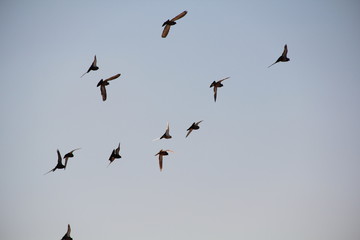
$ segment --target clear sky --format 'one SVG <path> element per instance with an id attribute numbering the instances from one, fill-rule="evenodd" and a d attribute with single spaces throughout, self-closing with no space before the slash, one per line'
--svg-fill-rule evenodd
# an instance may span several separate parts
<path id="1" fill-rule="evenodd" d="M 38 240 L 61 239 L 70 223 L 74 240 L 116 239 L 139 240 L 199 240 L 239 239 L 254 240 L 356 240 L 360 239 L 360 35 L 360 2 L 354 0 L 252 1 L 102 1 L 39 1 L 1 0 L 0 5 L 0 64 L 1 74 L 0 103 L 1 119 L 0 132 L 0 240 Z M 56 165 L 58 149 L 63 154 L 80 147 L 65 169 L 42 175 Z M 168 38 L 161 38 L 162 23 L 185 10 L 189 13 L 171 28 Z M 107 87 L 108 99 L 104 103 L 96 85 L 101 78 L 107 78 L 118 73 L 123 74 Z M 282 54 L 284 44 L 288 44 L 290 61 L 266 68 Z M 160 173 L 156 154 L 161 148 L 175 151 L 164 158 L 164 169 Z M 120 141 L 122 157 L 107 168 L 109 155 Z M 219 90 L 217 102 L 213 102 L 212 82 L 230 76 Z M 97 54 L 99 70 L 81 77 Z M 151 141 L 164 133 L 167 121 L 173 138 L 169 140 Z M 194 122 L 202 120 L 200 128 L 185 139 L 187 128 Z"/>

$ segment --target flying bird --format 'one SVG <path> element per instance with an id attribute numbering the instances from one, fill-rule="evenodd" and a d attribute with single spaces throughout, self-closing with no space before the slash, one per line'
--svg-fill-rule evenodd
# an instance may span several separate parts
<path id="1" fill-rule="evenodd" d="M 172 19 L 170 21 L 169 19 L 163 23 L 162 27 L 164 27 L 162 34 L 162 38 L 166 38 L 166 37 L 168 34 L 171 26 L 176 24 L 176 22 L 174 21 L 178 20 L 183 17 L 187 14 L 187 11 L 184 11 Z"/>
<path id="2" fill-rule="evenodd" d="M 61 240 L 74 240 L 70 237 L 71 229 L 69 223 L 68 225 L 68 229 L 66 233 Z"/>
<path id="3" fill-rule="evenodd" d="M 277 62 L 275 62 L 269 66 L 268 67 L 268 68 L 275 64 L 279 62 L 286 62 L 290 60 L 287 56 L 288 48 L 287 49 L 287 44 L 285 44 L 284 49 L 282 55 L 275 61 Z"/>
<path id="4" fill-rule="evenodd" d="M 195 121 L 187 130 L 188 132 L 186 136 L 187 138 L 188 136 L 193 130 L 197 130 L 201 127 L 198 126 L 203 120 L 200 121 L 195 123 Z"/>
<path id="5" fill-rule="evenodd" d="M 81 148 L 76 148 L 78 149 L 75 149 L 71 151 L 64 155 L 65 163 L 65 168 L 66 168 L 69 157 L 70 158 L 74 157 L 73 152 L 80 149 Z"/>
<path id="6" fill-rule="evenodd" d="M 167 123 L 167 127 L 165 133 L 160 137 L 153 140 L 154 141 L 159 140 L 164 138 L 167 139 L 173 138 L 172 137 L 169 133 L 169 123 Z"/>
<path id="7" fill-rule="evenodd" d="M 57 151 L 58 159 L 57 165 L 51 170 L 44 174 L 45 175 L 51 172 L 53 172 L 57 169 L 65 169 L 65 165 L 62 164 L 62 158 L 60 153 L 58 149 Z"/>
<path id="8" fill-rule="evenodd" d="M 105 101 L 107 99 L 107 95 L 105 86 L 109 85 L 109 81 L 113 80 L 119 77 L 120 77 L 121 74 L 117 74 L 109 78 L 104 80 L 102 79 L 98 82 L 97 87 L 101 86 L 100 87 L 101 93 L 103 101 Z"/>
<path id="9" fill-rule="evenodd" d="M 159 155 L 159 163 L 160 171 L 162 171 L 163 163 L 163 156 L 169 155 L 168 154 L 168 152 L 174 152 L 171 150 L 165 150 L 161 149 L 155 156 Z"/>
<path id="10" fill-rule="evenodd" d="M 87 72 L 86 72 L 80 77 L 82 77 L 87 73 L 88 73 L 92 70 L 95 71 L 99 69 L 100 68 L 96 65 L 97 63 L 97 59 L 95 54 L 94 59 L 92 63 Z"/>
<path id="11" fill-rule="evenodd" d="M 222 81 L 223 81 L 227 79 L 231 77 L 227 77 L 218 81 L 213 81 L 210 86 L 210 88 L 213 87 L 214 93 L 214 100 L 216 103 L 217 93 L 217 88 L 221 87 L 223 86 Z"/>
<path id="12" fill-rule="evenodd" d="M 118 146 L 118 147 L 112 151 L 111 156 L 110 154 L 109 160 L 110 162 L 108 166 L 116 159 L 118 159 L 122 157 L 119 155 L 120 149 L 120 142 Z"/>

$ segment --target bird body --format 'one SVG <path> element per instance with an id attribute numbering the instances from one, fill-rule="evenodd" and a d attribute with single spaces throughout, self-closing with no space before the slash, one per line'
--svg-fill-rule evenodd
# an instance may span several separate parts
<path id="1" fill-rule="evenodd" d="M 218 81 L 213 81 L 210 86 L 210 88 L 213 87 L 214 93 L 214 100 L 216 103 L 217 95 L 217 89 L 221 87 L 223 87 L 222 81 L 223 81 L 227 79 L 231 77 L 227 77 Z"/>
<path id="2" fill-rule="evenodd" d="M 108 166 L 116 159 L 122 158 L 121 157 L 119 153 L 120 151 L 120 142 L 118 146 L 118 147 L 112 151 L 111 156 L 110 154 L 109 160 L 110 162 Z"/>
<path id="3" fill-rule="evenodd" d="M 194 130 L 198 130 L 200 127 L 199 125 L 203 120 L 200 121 L 195 123 L 196 122 L 192 123 L 192 124 L 187 130 L 188 132 L 186 136 L 187 137 L 188 137 L 190 133 Z"/>
<path id="4" fill-rule="evenodd" d="M 159 140 L 164 138 L 167 139 L 171 139 L 172 137 L 169 132 L 169 123 L 167 123 L 167 127 L 165 133 L 160 137 L 153 140 L 154 141 Z"/>
<path id="5" fill-rule="evenodd" d="M 287 44 L 285 44 L 284 49 L 282 55 L 275 61 L 277 62 L 275 62 L 269 66 L 268 67 L 268 68 L 275 64 L 279 62 L 288 62 L 290 60 L 287 56 L 288 48 L 287 49 Z"/>
<path id="6" fill-rule="evenodd" d="M 187 11 L 183 11 L 183 12 L 179 14 L 170 20 L 169 19 L 162 24 L 162 27 L 164 27 L 162 34 L 162 38 L 166 38 L 166 37 L 168 34 L 171 26 L 175 25 L 176 23 L 175 21 L 183 17 L 187 14 Z"/>
<path id="7" fill-rule="evenodd" d="M 120 77 L 121 74 L 117 74 L 113 76 L 104 80 L 102 79 L 98 82 L 97 87 L 101 86 L 100 87 L 101 95 L 102 95 L 102 99 L 104 102 L 107 98 L 107 94 L 105 86 L 109 85 L 109 81 L 113 80 L 119 77 Z"/>
<path id="8" fill-rule="evenodd" d="M 97 59 L 95 54 L 94 59 L 92 63 L 87 72 L 86 72 L 80 77 L 82 77 L 87 73 L 88 73 L 92 70 L 95 71 L 99 69 L 99 67 L 97 65 Z"/>

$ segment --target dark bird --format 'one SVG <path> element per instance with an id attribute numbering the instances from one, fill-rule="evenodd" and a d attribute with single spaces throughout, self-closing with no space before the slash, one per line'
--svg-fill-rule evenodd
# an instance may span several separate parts
<path id="1" fill-rule="evenodd" d="M 68 225 L 68 229 L 66 233 L 61 240 L 74 240 L 70 237 L 71 229 L 69 223 Z"/>
<path id="2" fill-rule="evenodd" d="M 57 165 L 51 170 L 44 174 L 45 175 L 51 172 L 53 172 L 57 169 L 65 169 L 65 165 L 62 164 L 62 158 L 60 153 L 58 149 L 57 151 L 58 159 Z"/>
<path id="3" fill-rule="evenodd" d="M 167 123 L 167 125 L 166 132 L 160 137 L 153 140 L 154 141 L 159 140 L 164 138 L 167 139 L 173 138 L 172 137 L 169 133 L 169 123 Z"/>
<path id="4" fill-rule="evenodd" d="M 92 63 L 87 72 L 86 72 L 80 77 L 82 77 L 87 73 L 88 73 L 92 70 L 95 71 L 99 69 L 100 68 L 96 65 L 97 63 L 97 59 L 95 54 L 94 59 Z"/>
<path id="5" fill-rule="evenodd" d="M 211 83 L 210 88 L 213 87 L 214 93 L 214 100 L 216 103 L 217 93 L 217 88 L 222 87 L 223 87 L 222 81 L 226 80 L 227 79 L 231 77 L 227 77 L 218 81 L 214 81 Z"/>
<path id="6" fill-rule="evenodd" d="M 165 150 L 161 149 L 155 156 L 159 155 L 159 163 L 160 171 L 162 171 L 163 163 L 163 156 L 169 155 L 168 154 L 168 152 L 174 152 L 171 150 Z"/>
<path id="7" fill-rule="evenodd" d="M 75 149 L 71 151 L 64 155 L 65 163 L 65 168 L 66 168 L 69 157 L 70 158 L 74 157 L 73 152 L 80 149 L 81 148 L 76 148 L 78 149 Z"/>
<path id="8" fill-rule="evenodd" d="M 269 66 L 268 67 L 268 68 L 275 64 L 279 62 L 286 62 L 290 60 L 287 56 L 288 49 L 287 48 L 287 44 L 285 44 L 284 49 L 282 55 L 275 61 L 277 62 L 275 62 Z"/>
<path id="9" fill-rule="evenodd" d="M 186 136 L 187 138 L 188 136 L 193 130 L 197 130 L 201 127 L 198 126 L 203 120 L 200 121 L 195 123 L 195 121 L 187 130 L 188 132 Z"/>
<path id="10" fill-rule="evenodd" d="M 118 159 L 122 157 L 119 155 L 120 149 L 120 142 L 118 146 L 118 147 L 112 151 L 111 156 L 110 154 L 109 160 L 110 162 L 108 166 L 116 159 Z"/>
<path id="11" fill-rule="evenodd" d="M 117 74 L 109 78 L 104 80 L 102 79 L 98 82 L 97 87 L 101 86 L 100 87 L 101 93 L 103 101 L 105 101 L 107 99 L 107 95 L 105 86 L 109 85 L 109 81 L 113 80 L 119 77 L 122 74 Z"/>
<path id="12" fill-rule="evenodd" d="M 167 20 L 167 21 L 163 23 L 162 27 L 164 27 L 162 34 L 162 38 L 166 38 L 166 37 L 168 34 L 171 26 L 176 24 L 176 22 L 174 21 L 178 20 L 183 17 L 187 14 L 187 11 L 184 11 L 172 19 L 171 20 Z"/>

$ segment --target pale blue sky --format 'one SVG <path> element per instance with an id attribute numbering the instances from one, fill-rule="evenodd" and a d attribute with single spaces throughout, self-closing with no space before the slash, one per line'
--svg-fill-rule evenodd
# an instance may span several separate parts
<path id="1" fill-rule="evenodd" d="M 0 148 L 0 238 L 8 240 L 26 239 L 35 240 L 61 239 L 70 223 L 74 239 L 178 240 L 182 239 L 311 240 L 360 240 L 360 77 L 360 1 L 122 1 L 0 1 L 0 62 L 2 77 L 0 92 L 1 127 Z M 63 154 L 80 146 L 66 170 L 58 170 L 45 176 L 42 175 L 56 165 L 56 148 Z M 167 39 L 161 39 L 162 23 L 185 10 L 189 13 L 171 29 Z M 102 102 L 97 82 L 117 73 L 123 74 L 108 86 L 108 101 Z M 164 158 L 164 169 L 160 173 L 155 155 L 161 148 L 176 151 Z M 229 76 L 214 103 L 211 82 Z M 281 55 L 284 44 L 288 44 L 290 61 L 266 68 Z M 107 168 L 109 154 L 121 142 L 121 158 Z M 81 77 L 97 54 L 99 70 Z M 198 131 L 185 138 L 187 128 L 195 121 L 203 120 Z M 168 120 L 172 140 L 150 141 L 163 134 Z"/>

